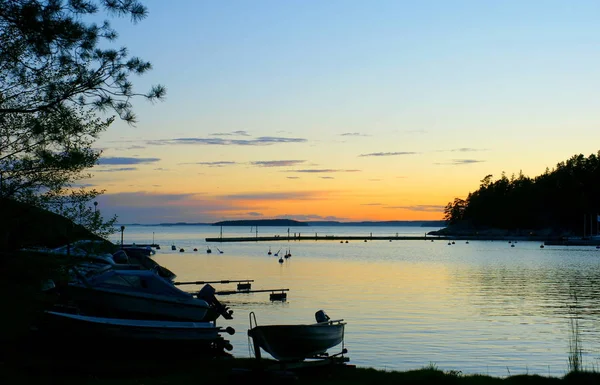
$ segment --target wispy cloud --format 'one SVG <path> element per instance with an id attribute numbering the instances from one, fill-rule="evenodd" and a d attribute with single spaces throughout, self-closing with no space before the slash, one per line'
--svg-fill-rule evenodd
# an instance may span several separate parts
<path id="1" fill-rule="evenodd" d="M 303 143 L 308 141 L 303 138 L 271 137 L 266 136 L 264 137 L 260 137 L 253 139 L 235 139 L 213 138 L 177 138 L 162 140 L 154 140 L 146 142 L 151 145 L 216 145 L 227 146 L 231 145 L 236 146 L 263 146 L 281 143 Z"/>
<path id="2" fill-rule="evenodd" d="M 291 219 L 302 221 L 343 221 L 348 219 L 343 217 L 329 216 L 323 216 L 315 214 L 284 214 L 276 217 L 280 218 Z"/>
<path id="3" fill-rule="evenodd" d="M 250 136 L 250 135 L 247 131 L 241 130 L 237 130 L 239 131 L 235 131 L 224 133 L 213 133 L 209 135 L 213 136 Z"/>
<path id="4" fill-rule="evenodd" d="M 190 193 L 170 194 L 153 193 L 142 190 L 135 192 L 103 194 L 98 197 L 99 203 L 98 207 L 105 217 L 116 214 L 120 223 L 153 223 L 176 222 L 206 222 L 210 223 L 225 219 L 246 218 L 250 217 L 265 218 L 263 212 L 271 207 L 271 203 L 276 200 L 298 200 L 319 199 L 332 193 L 325 191 L 299 192 L 235 194 L 215 197 L 206 194 L 194 194 Z M 347 219 L 338 217 L 317 215 L 309 213 L 276 215 L 277 218 L 287 218 L 301 220 L 335 220 L 342 221 Z"/>
<path id="5" fill-rule="evenodd" d="M 98 207 L 104 216 L 116 214 L 120 223 L 152 223 L 185 221 L 190 222 L 201 222 L 214 220 L 225 211 L 229 210 L 236 205 L 229 202 L 223 203 L 209 199 L 205 199 L 199 194 L 160 194 L 141 191 L 124 193 L 102 194 L 97 199 L 99 203 Z"/>
<path id="6" fill-rule="evenodd" d="M 379 203 L 364 203 L 366 204 L 361 204 L 361 206 L 380 206 L 383 204 Z"/>
<path id="7" fill-rule="evenodd" d="M 200 162 L 184 163 L 180 163 L 180 165 L 202 165 L 212 167 L 221 167 L 238 164 L 236 163 L 238 162 L 230 161 L 217 161 L 213 162 Z"/>
<path id="8" fill-rule="evenodd" d="M 249 163 L 252 165 L 262 167 L 285 167 L 294 166 L 305 162 L 305 160 L 274 160 L 272 161 L 254 161 Z"/>
<path id="9" fill-rule="evenodd" d="M 323 179 L 335 179 L 334 177 L 328 176 L 323 176 L 319 178 Z"/>
<path id="10" fill-rule="evenodd" d="M 228 200 L 259 201 L 291 200 L 310 200 L 317 199 L 322 197 L 322 193 L 318 192 L 267 192 L 263 193 L 251 193 L 237 194 L 223 195 L 218 197 L 219 199 Z"/>
<path id="11" fill-rule="evenodd" d="M 464 165 L 468 164 L 481 163 L 485 162 L 484 160 L 466 159 L 454 159 L 448 162 L 441 162 L 435 163 L 433 164 L 440 165 Z"/>
<path id="12" fill-rule="evenodd" d="M 376 153 L 360 154 L 359 157 L 371 157 L 390 156 L 397 156 L 408 155 L 412 155 L 419 154 L 416 152 L 378 152 Z"/>
<path id="13" fill-rule="evenodd" d="M 343 133 L 339 135 L 342 136 L 346 136 L 361 137 L 365 137 L 370 136 L 372 135 L 356 132 L 350 132 L 346 133 Z"/>
<path id="14" fill-rule="evenodd" d="M 94 172 L 114 172 L 129 171 L 133 171 L 138 169 L 135 167 L 121 167 L 123 168 L 118 168 L 100 169 L 94 169 L 93 173 Z"/>
<path id="15" fill-rule="evenodd" d="M 336 169 L 301 169 L 297 170 L 290 170 L 286 172 L 308 173 L 336 173 L 355 172 L 359 172 L 362 170 L 348 169 L 350 170 Z"/>
<path id="16" fill-rule="evenodd" d="M 300 177 L 294 176 L 288 176 L 285 178 L 290 179 L 300 179 Z"/>
<path id="17" fill-rule="evenodd" d="M 467 148 L 458 148 L 449 150 L 451 152 L 471 152 L 486 151 L 485 149 Z"/>
<path id="18" fill-rule="evenodd" d="M 159 158 L 145 158 L 123 157 L 101 157 L 98 161 L 98 165 L 125 165 L 142 164 L 153 163 L 161 160 Z"/>
<path id="19" fill-rule="evenodd" d="M 388 209 L 403 209 L 412 211 L 425 212 L 443 212 L 444 210 L 444 206 L 438 205 L 411 205 L 409 206 L 388 206 L 383 208 Z"/>

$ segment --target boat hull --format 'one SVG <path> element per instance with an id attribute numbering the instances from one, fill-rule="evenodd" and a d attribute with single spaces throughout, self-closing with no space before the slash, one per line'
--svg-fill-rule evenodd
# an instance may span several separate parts
<path id="1" fill-rule="evenodd" d="M 203 322 L 208 317 L 213 318 L 209 312 L 210 305 L 206 301 L 195 298 L 179 298 L 167 296 L 152 295 L 143 293 L 131 293 L 105 288 L 92 288 L 75 285 L 70 285 L 60 291 L 66 300 L 74 302 L 86 315 L 142 319 L 157 319 L 175 321 L 186 321 Z"/>
<path id="2" fill-rule="evenodd" d="M 155 352 L 159 349 L 169 351 L 175 349 L 179 352 L 210 353 L 215 356 L 233 348 L 230 344 L 221 334 L 225 332 L 233 335 L 233 329 L 227 330 L 216 326 L 211 322 L 191 322 L 140 320 L 108 318 L 58 312 L 47 311 L 37 325 L 37 332 L 41 340 L 51 345 L 78 345 L 93 346 L 94 350 L 101 351 L 105 349 L 117 355 L 120 347 L 126 348 L 127 353 L 134 346 L 137 353 Z"/>
<path id="3" fill-rule="evenodd" d="M 253 340 L 256 346 L 261 348 L 279 361 L 301 361 L 307 358 L 311 358 L 326 354 L 327 350 L 342 343 L 344 336 L 344 331 L 345 323 L 324 322 L 315 324 L 305 325 L 276 325 L 256 326 L 248 330 L 248 334 Z"/>

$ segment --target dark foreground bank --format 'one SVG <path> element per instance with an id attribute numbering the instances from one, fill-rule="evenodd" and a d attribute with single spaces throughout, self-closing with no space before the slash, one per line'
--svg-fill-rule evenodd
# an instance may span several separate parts
<path id="1" fill-rule="evenodd" d="M 434 384 L 453 384 L 478 385 L 501 384 L 544 385 L 557 384 L 600 384 L 600 373 L 574 372 L 559 378 L 534 375 L 520 375 L 498 378 L 482 375 L 463 375 L 460 371 L 442 372 L 432 364 L 428 367 L 405 372 L 387 371 L 354 367 L 351 363 L 324 365 L 310 368 L 292 369 L 283 368 L 278 362 L 268 359 L 235 358 L 231 356 L 215 357 L 197 357 L 177 352 L 139 352 L 135 346 L 121 347 L 114 351 L 95 351 L 83 341 L 79 346 L 49 346 L 30 355 L 14 354 L 5 354 L 0 362 L 0 384 L 13 385 L 27 384 L 104 385 L 193 385 L 212 384 L 217 385 L 284 384 L 339 385 Z"/>

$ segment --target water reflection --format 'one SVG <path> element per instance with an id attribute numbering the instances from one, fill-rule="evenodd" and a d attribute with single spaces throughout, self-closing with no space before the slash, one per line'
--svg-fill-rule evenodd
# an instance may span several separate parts
<path id="1" fill-rule="evenodd" d="M 268 293 L 260 293 L 226 296 L 221 299 L 234 309 L 234 319 L 226 325 L 235 327 L 236 333 L 231 339 L 236 356 L 245 357 L 251 354 L 246 333 L 249 312 L 256 312 L 258 324 L 313 322 L 316 310 L 323 309 L 334 319 L 342 318 L 347 321 L 346 342 L 352 364 L 390 370 L 412 370 L 434 363 L 441 369 L 501 376 L 523 373 L 562 376 L 567 370 L 571 316 L 578 316 L 586 364 L 596 364 L 600 349 L 600 302 L 600 251 L 586 249 L 539 248 L 539 243 L 519 242 L 514 248 L 504 242 L 473 241 L 449 246 L 442 242 L 407 241 L 403 242 L 357 242 L 346 244 L 335 242 L 290 242 L 294 256 L 279 264 L 276 257 L 267 255 L 268 247 L 285 250 L 288 244 L 241 243 L 223 245 L 226 254 L 182 253 L 161 250 L 154 258 L 176 273 L 179 280 L 253 279 L 252 289 L 289 289 L 287 302 L 271 302 Z M 187 248 L 196 246 L 203 250 L 197 236 L 185 233 L 173 241 Z M 226 285 L 216 285 L 216 290 L 233 288 Z"/>

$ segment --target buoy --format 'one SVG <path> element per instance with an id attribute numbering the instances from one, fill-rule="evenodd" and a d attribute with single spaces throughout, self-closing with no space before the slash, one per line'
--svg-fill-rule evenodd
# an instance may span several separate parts
<path id="1" fill-rule="evenodd" d="M 197 248 L 194 248 L 193 251 L 196 252 L 197 252 Z"/>
<path id="2" fill-rule="evenodd" d="M 184 249 L 182 248 L 178 251 L 183 252 L 184 252 Z"/>

